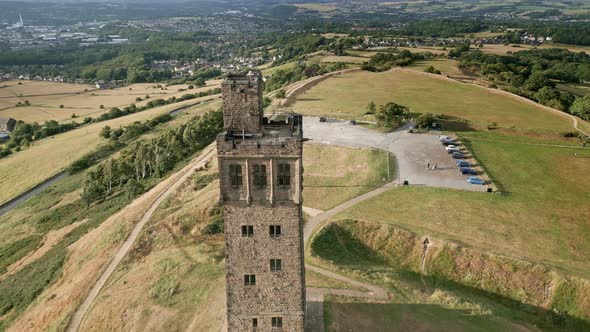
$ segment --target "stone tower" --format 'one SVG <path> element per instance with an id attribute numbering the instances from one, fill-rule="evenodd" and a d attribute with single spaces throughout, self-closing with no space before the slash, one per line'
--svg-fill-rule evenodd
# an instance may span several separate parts
<path id="1" fill-rule="evenodd" d="M 245 75 L 239 74 L 229 75 L 222 84 L 223 100 L 224 131 L 217 139 L 220 179 L 220 196 L 225 224 L 226 254 L 227 316 L 228 331 L 304 331 L 305 299 L 302 210 L 302 116 L 295 114 L 277 114 L 265 117 L 262 110 L 263 81 L 259 72 L 251 72 Z"/>

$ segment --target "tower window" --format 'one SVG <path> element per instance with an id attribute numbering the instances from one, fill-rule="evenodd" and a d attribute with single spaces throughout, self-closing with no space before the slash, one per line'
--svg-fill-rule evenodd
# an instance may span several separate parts
<path id="1" fill-rule="evenodd" d="M 241 226 L 242 233 L 242 237 L 253 237 L 254 235 L 253 226 L 249 225 L 245 225 Z"/>
<path id="2" fill-rule="evenodd" d="M 282 260 L 280 259 L 270 259 L 270 270 L 273 271 L 280 271 L 282 268 Z"/>
<path id="3" fill-rule="evenodd" d="M 252 325 L 253 327 L 257 327 L 258 325 L 258 323 L 257 318 L 253 318 L 252 321 Z"/>
<path id="4" fill-rule="evenodd" d="M 281 226 L 279 225 L 273 225 L 269 226 L 269 234 L 271 238 L 276 238 L 281 237 Z"/>
<path id="5" fill-rule="evenodd" d="M 256 279 L 255 275 L 251 274 L 252 275 L 244 275 L 244 285 L 247 286 L 255 286 L 256 284 Z"/>
<path id="6" fill-rule="evenodd" d="M 282 327 L 282 317 L 272 317 L 271 319 L 272 327 Z"/>
<path id="7" fill-rule="evenodd" d="M 238 164 L 231 164 L 233 165 L 229 165 L 230 177 L 230 181 L 232 188 L 237 189 L 241 188 L 243 186 L 242 177 L 242 166 Z"/>
<path id="8" fill-rule="evenodd" d="M 266 165 L 258 164 L 260 165 L 254 165 L 254 184 L 258 189 L 265 188 L 267 185 L 267 180 Z"/>
<path id="9" fill-rule="evenodd" d="M 291 183 L 291 179 L 290 164 L 284 163 L 282 163 L 278 165 L 278 183 L 279 187 L 284 188 L 289 188 Z"/>

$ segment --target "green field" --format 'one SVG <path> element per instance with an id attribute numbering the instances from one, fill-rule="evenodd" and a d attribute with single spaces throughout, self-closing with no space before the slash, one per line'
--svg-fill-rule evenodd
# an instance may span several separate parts
<path id="1" fill-rule="evenodd" d="M 300 96 L 293 106 L 294 111 L 308 115 L 325 116 L 348 119 L 353 118 L 358 119 L 363 117 L 367 103 L 373 101 L 378 105 L 392 101 L 409 107 L 412 112 L 444 114 L 468 121 L 471 128 L 478 129 L 486 129 L 491 122 L 496 122 L 500 128 L 510 129 L 513 134 L 555 135 L 560 132 L 572 130 L 571 123 L 568 119 L 541 109 L 533 105 L 495 93 L 491 90 L 474 85 L 459 83 L 443 78 L 407 70 L 395 70 L 381 73 L 375 73 L 363 71 L 344 74 L 324 81 Z"/>
<path id="2" fill-rule="evenodd" d="M 430 234 L 501 254 L 549 264 L 574 274 L 590 278 L 590 192 L 587 186 L 590 181 L 590 158 L 574 158 L 575 149 L 500 142 L 480 141 L 474 139 L 471 143 L 472 151 L 498 185 L 505 191 L 504 195 L 483 194 L 444 189 L 411 187 L 394 189 L 350 209 L 338 217 L 398 225 L 421 234 Z M 584 154 L 590 156 L 590 150 Z"/>
<path id="3" fill-rule="evenodd" d="M 522 332 L 529 331 L 539 331 L 532 323 L 528 324 L 511 318 L 510 313 L 506 318 L 499 315 L 469 313 L 464 309 L 447 308 L 438 304 L 420 303 L 352 303 L 336 297 L 329 297 L 324 306 L 325 313 L 328 317 L 327 326 L 328 331 L 448 331 L 466 332 L 471 331 L 496 331 L 500 332 L 517 330 Z"/>
<path id="4" fill-rule="evenodd" d="M 389 174 L 395 174 L 393 162 L 388 163 L 389 154 L 380 150 L 351 148 L 312 144 L 306 144 L 304 148 L 304 187 L 303 194 L 305 206 L 321 210 L 327 210 L 345 201 L 382 185 L 388 180 Z M 392 168 L 388 174 L 387 166 Z"/>

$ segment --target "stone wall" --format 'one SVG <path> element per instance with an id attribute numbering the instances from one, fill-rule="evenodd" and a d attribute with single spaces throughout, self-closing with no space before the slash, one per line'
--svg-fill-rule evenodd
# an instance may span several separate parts
<path id="1" fill-rule="evenodd" d="M 225 130 L 232 129 L 239 129 L 248 132 L 258 132 L 262 123 L 263 112 L 262 107 L 262 81 L 246 78 L 242 79 L 225 80 L 222 85 L 224 128 Z"/>
<path id="2" fill-rule="evenodd" d="M 254 203 L 250 205 L 244 202 L 226 204 L 223 209 L 226 233 L 226 268 L 228 309 L 228 331 L 252 331 L 252 319 L 256 318 L 259 322 L 256 331 L 271 331 L 271 317 L 282 317 L 283 331 L 303 331 L 305 295 L 301 211 L 300 206 L 291 202 L 283 202 L 283 204 Z M 281 237 L 276 238 L 269 237 L 269 225 L 281 225 Z M 254 237 L 242 237 L 241 225 L 249 225 L 254 227 Z M 281 271 L 270 271 L 270 258 L 281 259 L 282 263 Z M 244 274 L 254 274 L 256 278 L 256 286 L 244 286 Z"/>

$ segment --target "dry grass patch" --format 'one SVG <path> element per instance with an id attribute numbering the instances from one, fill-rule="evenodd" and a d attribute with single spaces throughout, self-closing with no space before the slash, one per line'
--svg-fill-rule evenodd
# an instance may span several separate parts
<path id="1" fill-rule="evenodd" d="M 9 87 L 0 88 L 0 117 L 10 117 L 27 122 L 41 122 L 49 120 L 63 121 L 70 120 L 73 113 L 80 117 L 95 117 L 114 107 L 122 108 L 134 103 L 138 106 L 143 106 L 150 100 L 161 98 L 166 99 L 173 97 L 178 97 L 188 93 L 196 93 L 219 87 L 220 80 L 208 81 L 206 87 L 188 90 L 188 84 L 157 87 L 158 84 L 148 83 L 134 84 L 114 89 L 100 90 L 88 85 L 81 85 L 61 83 L 30 81 L 21 81 L 22 85 L 18 85 L 14 82 L 9 82 Z M 14 107 L 19 102 L 24 103 L 27 99 L 32 106 Z M 135 101 L 139 97 L 142 101 Z M 144 98 L 149 95 L 149 99 Z"/>
<path id="2" fill-rule="evenodd" d="M 362 57 L 346 56 L 326 56 L 321 59 L 322 64 L 323 63 L 337 63 L 339 62 L 346 63 L 361 64 L 368 61 L 368 59 Z"/>
<path id="3" fill-rule="evenodd" d="M 130 233 L 135 224 L 142 218 L 145 212 L 160 196 L 177 177 L 171 176 L 158 184 L 148 192 L 135 200 L 120 211 L 116 213 L 68 247 L 66 259 L 60 275 L 55 283 L 43 291 L 21 316 L 14 320 L 8 331 L 17 331 L 32 330 L 36 331 L 55 330 L 64 330 L 72 314 L 84 298 L 115 253 Z M 221 260 L 217 255 L 218 250 L 212 246 L 211 255 L 213 261 Z"/>
<path id="4" fill-rule="evenodd" d="M 219 236 L 202 236 L 202 229 L 210 220 L 209 212 L 218 201 L 219 181 L 212 181 L 202 189 L 195 189 L 193 182 L 190 178 L 161 205 L 150 222 L 144 229 L 128 256 L 111 277 L 82 323 L 81 329 L 85 331 L 101 331 L 106 328 L 127 330 L 158 331 L 166 330 L 207 331 L 219 330 L 225 316 L 225 310 L 223 254 L 223 242 Z M 206 173 L 214 174 L 218 171 L 214 162 Z"/>

